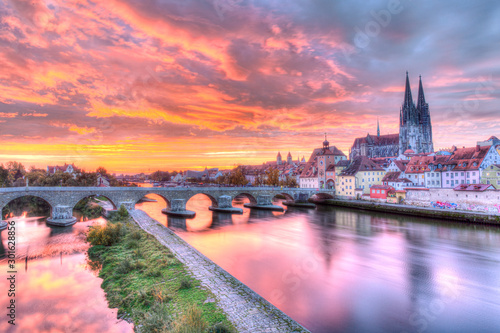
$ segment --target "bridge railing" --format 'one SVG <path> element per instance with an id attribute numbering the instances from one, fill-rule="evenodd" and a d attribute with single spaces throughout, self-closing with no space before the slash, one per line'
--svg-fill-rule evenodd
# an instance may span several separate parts
<path id="1" fill-rule="evenodd" d="M 0 188 L 0 193 L 24 192 L 31 191 L 93 191 L 108 192 L 121 191 L 149 191 L 153 190 L 168 191 L 243 191 L 294 191 L 298 192 L 311 191 L 334 192 L 334 189 L 297 188 L 291 188 L 274 186 L 244 187 L 217 186 L 209 187 L 185 187 L 181 186 L 177 187 L 38 187 L 31 186 L 27 187 L 10 187 Z"/>

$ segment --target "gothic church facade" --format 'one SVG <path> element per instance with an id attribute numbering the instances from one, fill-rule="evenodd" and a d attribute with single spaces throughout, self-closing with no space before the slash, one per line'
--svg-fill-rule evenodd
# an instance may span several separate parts
<path id="1" fill-rule="evenodd" d="M 399 133 L 383 135 L 380 135 L 380 128 L 377 120 L 377 136 L 368 134 L 364 137 L 356 138 L 350 150 L 350 160 L 357 156 L 366 156 L 370 158 L 385 157 L 395 157 L 406 152 L 408 150 L 412 150 L 416 153 L 428 153 L 433 152 L 432 130 L 430 113 L 428 104 L 425 100 L 421 77 L 420 76 L 419 83 L 418 97 L 416 107 L 412 97 L 408 75 L 406 71 L 406 80 L 404 100 L 400 110 Z"/>

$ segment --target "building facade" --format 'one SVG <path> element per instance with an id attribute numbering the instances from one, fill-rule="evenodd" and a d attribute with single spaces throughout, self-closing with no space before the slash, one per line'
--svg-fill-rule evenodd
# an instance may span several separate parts
<path id="1" fill-rule="evenodd" d="M 417 102 L 417 106 L 416 107 L 412 98 L 411 90 L 408 76 L 408 72 L 406 72 L 406 80 L 404 101 L 400 111 L 399 136 L 399 154 L 403 154 L 406 150 L 411 149 L 417 154 L 424 153 L 429 153 L 434 151 L 433 146 L 431 118 L 428 103 L 426 103 L 421 78 L 419 80 L 419 86 Z"/>
<path id="2" fill-rule="evenodd" d="M 377 120 L 377 136 L 368 134 L 364 137 L 356 138 L 350 150 L 350 159 L 360 156 L 365 156 L 370 158 L 387 157 L 395 157 L 411 150 L 416 154 L 433 152 L 432 127 L 429 106 L 426 102 L 421 77 L 419 83 L 418 97 L 416 107 L 412 97 L 411 90 L 407 71 L 404 99 L 400 110 L 399 129 L 399 133 L 393 134 L 381 135 L 379 124 Z"/>

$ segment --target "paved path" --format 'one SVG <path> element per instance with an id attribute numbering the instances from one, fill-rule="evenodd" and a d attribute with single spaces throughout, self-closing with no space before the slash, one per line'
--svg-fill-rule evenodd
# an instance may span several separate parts
<path id="1" fill-rule="evenodd" d="M 172 252 L 186 267 L 188 271 L 216 296 L 218 304 L 226 313 L 228 318 L 239 332 L 309 332 L 271 304 L 195 249 L 170 230 L 152 218 L 143 211 L 135 209 L 130 211 L 131 216 L 145 231 L 153 235 L 164 245 L 169 248 Z"/>

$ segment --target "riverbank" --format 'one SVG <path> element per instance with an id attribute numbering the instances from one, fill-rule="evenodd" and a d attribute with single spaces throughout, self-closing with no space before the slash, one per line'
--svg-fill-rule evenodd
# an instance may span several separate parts
<path id="1" fill-rule="evenodd" d="M 500 215 L 493 215 L 485 213 L 463 211 L 434 208 L 409 206 L 407 205 L 382 203 L 370 202 L 358 200 L 349 200 L 327 199 L 328 200 L 314 201 L 317 204 L 343 207 L 374 211 L 407 215 L 413 216 L 426 217 L 436 219 L 443 219 L 469 223 L 475 223 L 488 224 L 500 226 Z"/>
<path id="2" fill-rule="evenodd" d="M 152 235 L 175 255 L 177 259 L 183 263 L 188 271 L 200 282 L 202 286 L 210 290 L 214 295 L 218 305 L 225 313 L 238 332 L 309 332 L 285 314 L 224 270 L 183 240 L 173 232 L 153 219 L 142 210 L 134 210 L 129 212 L 139 226 Z"/>
<path id="3" fill-rule="evenodd" d="M 101 287 L 104 289 L 110 308 L 118 308 L 118 316 L 134 322 L 136 332 L 186 332 L 234 332 L 234 328 L 224 313 L 216 304 L 214 295 L 206 288 L 201 287 L 199 281 L 191 276 L 184 265 L 164 246 L 153 237 L 141 229 L 134 220 L 125 216 L 119 216 L 105 226 L 96 226 L 91 228 L 87 237 L 94 245 L 88 250 L 91 265 L 101 265 L 99 275 L 103 280 Z M 120 210 L 114 214 L 121 214 Z"/>

